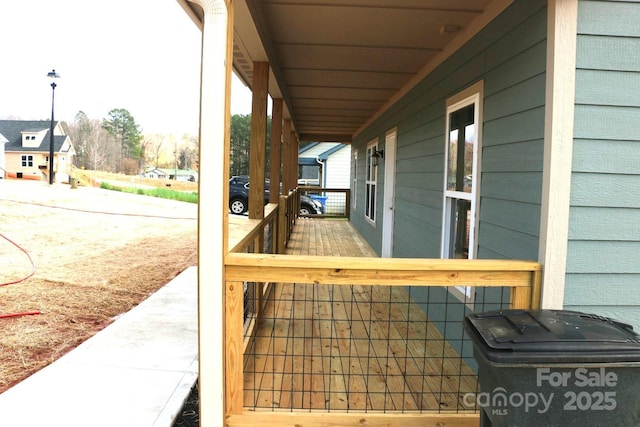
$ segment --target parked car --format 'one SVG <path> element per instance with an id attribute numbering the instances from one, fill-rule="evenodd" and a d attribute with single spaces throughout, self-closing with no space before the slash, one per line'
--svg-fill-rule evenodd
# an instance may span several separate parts
<path id="1" fill-rule="evenodd" d="M 229 181 L 229 209 L 232 214 L 244 214 L 248 209 L 249 185 L 249 176 L 232 176 Z M 300 195 L 300 214 L 305 215 L 311 215 L 315 214 L 319 215 L 324 213 L 323 207 L 320 202 L 305 195 Z M 267 204 L 269 199 L 269 189 L 270 183 L 267 179 L 265 182 L 265 198 L 264 203 Z"/>

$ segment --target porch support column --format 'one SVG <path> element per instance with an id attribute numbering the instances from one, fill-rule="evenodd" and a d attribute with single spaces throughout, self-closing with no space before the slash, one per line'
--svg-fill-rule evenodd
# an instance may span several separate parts
<path id="1" fill-rule="evenodd" d="M 233 0 L 194 0 L 204 11 L 202 22 L 202 48 L 200 102 L 199 169 L 198 240 L 198 297 L 200 421 L 202 425 L 219 427 L 224 425 L 225 407 L 225 340 L 224 329 L 225 325 L 224 256 L 227 251 L 227 215 L 228 186 L 227 181 L 230 137 L 229 133 L 231 70 L 233 46 Z M 212 189 L 220 189 L 222 196 Z"/>
<path id="2" fill-rule="evenodd" d="M 249 197 L 249 209 L 248 214 L 250 219 L 264 219 L 264 207 L 266 156 L 267 107 L 269 68 L 268 62 L 254 62 L 253 67 L 252 107 L 251 122 L 250 145 L 250 157 L 249 174 L 250 178 Z"/>
<path id="3" fill-rule="evenodd" d="M 291 130 L 292 124 L 290 119 L 285 119 L 283 123 L 283 128 L 282 132 L 283 136 L 283 151 L 282 155 L 283 163 L 283 194 L 288 194 L 294 187 L 291 182 L 291 174 L 290 170 L 293 167 L 290 160 L 291 156 L 290 155 L 292 145 Z"/>
<path id="4" fill-rule="evenodd" d="M 279 184 L 281 180 L 281 172 L 282 132 L 283 104 L 283 98 L 277 98 L 272 100 L 272 121 L 271 130 L 270 153 L 270 178 L 271 186 L 269 203 L 279 203 L 280 188 Z"/>
<path id="5" fill-rule="evenodd" d="M 290 181 L 292 185 L 292 189 L 297 187 L 298 183 L 298 160 L 299 142 L 295 131 L 291 131 L 291 142 L 290 161 L 292 166 L 290 169 L 291 176 Z"/>
<path id="6" fill-rule="evenodd" d="M 543 266 L 541 306 L 547 309 L 563 309 L 564 298 L 571 185 L 575 92 L 577 26 L 578 0 L 548 0 L 548 19 L 546 91 L 546 99 L 543 176 L 539 255 L 539 261 Z"/>

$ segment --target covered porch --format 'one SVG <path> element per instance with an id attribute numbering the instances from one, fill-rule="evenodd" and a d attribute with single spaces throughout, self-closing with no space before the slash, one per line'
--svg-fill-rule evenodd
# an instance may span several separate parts
<path id="1" fill-rule="evenodd" d="M 463 394 L 477 392 L 476 378 L 473 371 L 444 337 L 434 322 L 429 320 L 420 305 L 426 303 L 405 287 L 357 285 L 333 285 L 295 282 L 274 284 L 252 340 L 247 343 L 244 353 L 243 385 L 244 391 L 244 408 L 251 410 L 319 410 L 337 412 L 474 411 L 475 407 L 465 407 L 462 401 Z M 296 221 L 286 254 L 346 257 L 376 257 L 375 252 L 347 220 L 306 219 Z"/>
<path id="2" fill-rule="evenodd" d="M 334 141 L 366 145 L 351 162 L 352 193 L 345 189 L 345 217 L 357 212 L 359 225 L 371 226 L 368 242 L 395 237 L 382 231 L 392 203 L 384 198 L 394 186 L 392 170 L 385 167 L 401 161 L 434 187 L 407 190 L 411 193 L 442 195 L 442 152 L 433 150 L 434 171 L 423 170 L 422 151 L 402 158 L 386 147 L 396 143 L 396 131 L 375 125 L 379 119 L 395 114 L 394 103 L 411 104 L 421 82 L 515 2 L 511 0 L 446 2 L 409 0 L 302 2 L 259 0 L 178 0 L 203 32 L 200 157 L 199 297 L 201 421 L 207 425 L 248 426 L 393 426 L 478 425 L 477 407 L 466 396 L 477 391 L 472 350 L 461 326 L 467 313 L 507 308 L 539 308 L 542 269 L 538 262 L 500 259 L 444 259 L 408 254 L 401 258 L 380 258 L 346 220 L 298 217 L 297 153 L 299 141 Z M 238 223 L 228 215 L 229 108 L 232 70 L 253 91 L 249 177 L 249 218 Z M 444 111 L 417 108 L 405 131 L 417 139 L 432 138 L 444 150 Z M 442 214 L 441 200 L 420 210 L 411 202 L 407 208 L 418 216 L 429 210 L 435 220 L 429 225 L 434 242 L 439 242 Z M 269 204 L 263 208 L 265 181 L 281 183 L 281 192 L 270 191 Z M 271 99 L 271 134 L 267 135 L 267 105 Z M 367 142 L 385 140 L 385 150 Z M 448 93 L 436 93 L 443 106 Z M 206 197 L 221 188 L 224 196 Z M 429 120 L 435 131 L 420 121 Z M 466 52 L 473 58 L 475 46 Z"/>
<path id="3" fill-rule="evenodd" d="M 478 389 L 471 343 L 464 335 L 462 324 L 466 314 L 497 309 L 534 307 L 538 305 L 540 269 L 535 262 L 478 260 L 471 261 L 412 259 L 380 259 L 347 219 L 296 218 L 287 239 L 284 253 L 255 253 L 256 244 L 272 241 L 271 234 L 278 234 L 275 206 L 269 204 L 265 221 L 233 220 L 231 228 L 246 233 L 226 257 L 225 342 L 226 426 L 294 425 L 360 425 L 423 426 L 446 422 L 455 425 L 477 425 L 479 418 L 474 396 Z M 462 284 L 472 286 L 473 292 L 460 292 Z"/>

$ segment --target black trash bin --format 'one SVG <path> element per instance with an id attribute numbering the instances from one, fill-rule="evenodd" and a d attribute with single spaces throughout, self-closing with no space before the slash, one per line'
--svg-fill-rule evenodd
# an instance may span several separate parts
<path id="1" fill-rule="evenodd" d="M 640 426 L 640 335 L 636 334 L 631 326 L 608 318 L 580 312 L 560 310 L 504 310 L 470 315 L 465 318 L 464 327 L 474 343 L 474 357 L 478 363 L 479 393 L 467 393 L 463 398 L 466 406 L 477 405 L 481 412 L 481 426 L 532 426 Z"/>

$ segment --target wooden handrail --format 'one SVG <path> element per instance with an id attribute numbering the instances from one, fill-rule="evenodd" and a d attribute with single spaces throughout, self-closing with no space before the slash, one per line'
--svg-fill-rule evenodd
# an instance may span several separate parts
<path id="1" fill-rule="evenodd" d="M 490 286 L 494 287 L 511 286 L 531 286 L 541 268 L 540 264 L 532 261 L 506 260 L 466 260 L 444 259 L 376 258 L 250 254 L 232 253 L 225 257 L 227 280 L 254 280 L 284 282 L 290 281 L 306 283 L 343 284 L 450 286 Z"/>
<path id="2" fill-rule="evenodd" d="M 265 218 L 261 220 L 247 220 L 247 228 L 243 230 L 245 234 L 240 238 L 230 250 L 232 252 L 246 252 L 255 239 L 265 228 L 270 223 L 275 223 L 278 215 L 278 204 L 271 204 L 265 205 Z"/>

